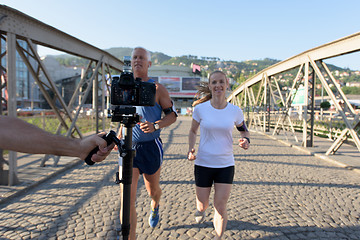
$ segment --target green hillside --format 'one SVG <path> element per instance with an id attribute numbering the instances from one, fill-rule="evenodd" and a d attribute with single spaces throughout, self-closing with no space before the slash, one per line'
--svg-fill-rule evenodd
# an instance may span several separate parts
<path id="1" fill-rule="evenodd" d="M 185 55 L 172 57 L 160 52 L 151 52 L 153 65 L 171 65 L 191 67 L 191 64 L 196 64 L 201 66 L 201 75 L 205 77 L 211 72 L 215 70 L 222 70 L 231 78 L 235 80 L 234 88 L 250 77 L 256 74 L 264 69 L 273 65 L 281 61 L 279 60 L 267 58 L 258 60 L 250 60 L 238 62 L 239 61 L 224 61 L 217 57 L 200 57 L 192 55 Z M 349 69 L 345 69 L 329 64 L 328 66 L 331 72 L 337 71 L 341 73 L 338 79 L 343 85 L 348 82 L 360 82 L 360 75 L 357 73 Z M 65 54 L 54 56 L 62 65 L 84 67 L 88 64 L 88 60 L 87 60 Z M 122 60 L 124 56 L 130 56 L 131 54 L 132 48 L 124 47 L 117 47 L 103 50 Z M 296 74 L 296 70 L 292 70 L 283 75 L 282 78 L 287 80 L 280 85 L 285 86 L 290 85 Z M 356 88 L 355 91 L 359 91 Z"/>

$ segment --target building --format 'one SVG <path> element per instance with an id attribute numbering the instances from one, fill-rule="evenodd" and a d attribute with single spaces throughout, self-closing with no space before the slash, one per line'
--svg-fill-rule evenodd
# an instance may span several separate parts
<path id="1" fill-rule="evenodd" d="M 205 81 L 208 79 L 204 79 L 193 73 L 191 68 L 182 66 L 162 65 L 149 67 L 149 75 L 151 78 L 165 86 L 169 92 L 171 98 L 174 102 L 174 104 L 178 112 L 182 114 L 187 114 L 192 105 L 200 81 Z M 80 79 L 80 74 L 79 69 L 67 69 L 63 66 L 62 66 L 54 59 L 43 59 L 44 64 L 51 75 L 50 77 L 54 80 L 65 102 L 68 103 L 73 94 L 74 90 Z M 86 102 L 91 104 L 91 93 Z"/>
<path id="2" fill-rule="evenodd" d="M 16 94 L 17 104 L 18 108 L 24 108 L 28 107 L 39 106 L 41 101 L 40 91 L 25 64 L 18 53 L 16 51 Z M 6 53 L 6 41 L 3 39 L 1 39 L 1 56 L 6 56 L 5 51 Z M 20 46 L 28 51 L 30 51 L 29 47 L 28 47 L 26 42 L 22 40 L 16 40 Z M 1 65 L 5 70 L 7 65 L 6 61 L 6 57 L 1 57 Z M 1 83 L 4 84 L 6 80 L 5 72 L 1 70 Z M 1 89 L 3 98 L 6 95 L 6 88 Z M 29 57 L 29 60 L 32 65 L 35 66 L 35 60 Z"/>
<path id="3" fill-rule="evenodd" d="M 157 65 L 149 68 L 149 75 L 151 78 L 165 86 L 169 92 L 170 96 L 174 102 L 176 108 L 179 113 L 183 114 L 187 113 L 188 108 L 191 108 L 195 95 L 197 91 L 197 87 L 200 83 L 200 81 L 207 81 L 207 80 L 193 73 L 192 68 L 182 66 L 166 65 Z"/>
<path id="4" fill-rule="evenodd" d="M 360 82 L 347 82 L 346 85 L 348 87 L 360 87 Z"/>
<path id="5" fill-rule="evenodd" d="M 41 59 L 49 75 L 49 78 L 55 83 L 57 87 L 59 92 L 67 106 L 72 97 L 77 85 L 80 81 L 83 69 L 78 67 L 67 67 L 62 65 L 58 62 L 54 56 L 46 56 Z M 42 81 L 47 82 L 47 80 L 42 73 L 39 77 Z M 79 105 L 79 99 L 76 99 L 75 105 Z M 45 108 L 49 108 L 48 104 L 44 102 Z"/>
<path id="6" fill-rule="evenodd" d="M 46 56 L 41 58 L 41 60 L 47 70 L 49 76 L 52 81 L 56 82 L 60 80 L 70 78 L 74 76 L 81 75 L 82 69 L 83 68 L 73 67 L 66 67 L 62 65 L 57 61 L 55 57 L 50 55 L 51 56 Z M 42 81 L 46 81 L 45 77 L 41 74 L 40 73 L 40 78 Z"/>

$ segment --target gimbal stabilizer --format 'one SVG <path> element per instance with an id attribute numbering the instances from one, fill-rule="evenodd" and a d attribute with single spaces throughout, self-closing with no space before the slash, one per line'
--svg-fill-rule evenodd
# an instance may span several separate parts
<path id="1" fill-rule="evenodd" d="M 130 206 L 131 186 L 132 180 L 133 160 L 135 156 L 135 151 L 132 147 L 132 129 L 136 123 L 140 121 L 140 116 L 136 113 L 135 108 L 131 108 L 129 112 L 129 108 L 126 111 L 119 114 L 114 114 L 112 121 L 121 122 L 125 128 L 125 132 L 124 141 L 118 139 L 115 132 L 111 131 L 103 137 L 109 145 L 113 142 L 118 146 L 119 154 L 123 158 L 122 173 L 122 179 L 119 179 L 118 174 L 116 183 L 120 183 L 123 184 L 122 203 L 122 221 L 121 230 L 123 239 L 127 240 L 130 232 Z M 98 151 L 98 147 L 93 149 L 85 160 L 88 165 L 92 165 L 96 162 L 91 161 L 91 156 Z"/>

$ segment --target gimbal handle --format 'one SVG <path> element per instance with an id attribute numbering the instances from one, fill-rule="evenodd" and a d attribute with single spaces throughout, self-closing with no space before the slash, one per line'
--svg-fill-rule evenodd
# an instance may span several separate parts
<path id="1" fill-rule="evenodd" d="M 116 137 L 116 133 L 112 130 L 110 132 L 103 136 L 102 137 L 107 143 L 108 147 L 113 141 L 119 148 L 121 145 L 121 141 Z M 93 154 L 96 154 L 99 149 L 99 147 L 95 147 L 89 154 L 85 159 L 85 161 L 88 165 L 92 165 L 96 163 L 92 161 L 91 158 Z"/>

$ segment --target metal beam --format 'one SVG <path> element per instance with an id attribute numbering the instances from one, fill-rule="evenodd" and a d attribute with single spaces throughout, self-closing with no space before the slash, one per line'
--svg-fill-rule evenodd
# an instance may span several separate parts
<path id="1" fill-rule="evenodd" d="M 123 62 L 107 52 L 93 46 L 44 23 L 21 12 L 5 5 L 0 5 L 0 32 L 9 32 L 17 35 L 17 38 L 22 39 L 30 39 L 33 43 L 61 51 L 70 54 L 95 61 L 98 61 L 103 55 L 103 62 L 107 63 L 113 68 L 121 72 L 123 67 Z"/>
<path id="2" fill-rule="evenodd" d="M 8 116 L 15 117 L 17 113 L 16 110 L 16 66 L 16 36 L 12 33 L 7 33 L 7 43 L 6 47 L 7 55 L 7 88 L 9 93 L 8 110 Z M 8 185 L 10 186 L 14 185 L 18 183 L 17 176 L 17 153 L 13 151 L 9 151 L 9 166 Z"/>
<path id="3" fill-rule="evenodd" d="M 359 51 L 360 49 L 360 32 L 348 36 L 331 42 L 309 50 L 278 63 L 271 66 L 263 70 L 256 75 L 249 79 L 244 83 L 237 88 L 228 98 L 229 99 L 241 92 L 245 87 L 249 87 L 255 84 L 261 80 L 264 73 L 266 73 L 269 77 L 280 73 L 294 68 L 304 63 L 308 62 L 309 57 L 314 61 L 331 58 Z"/>

